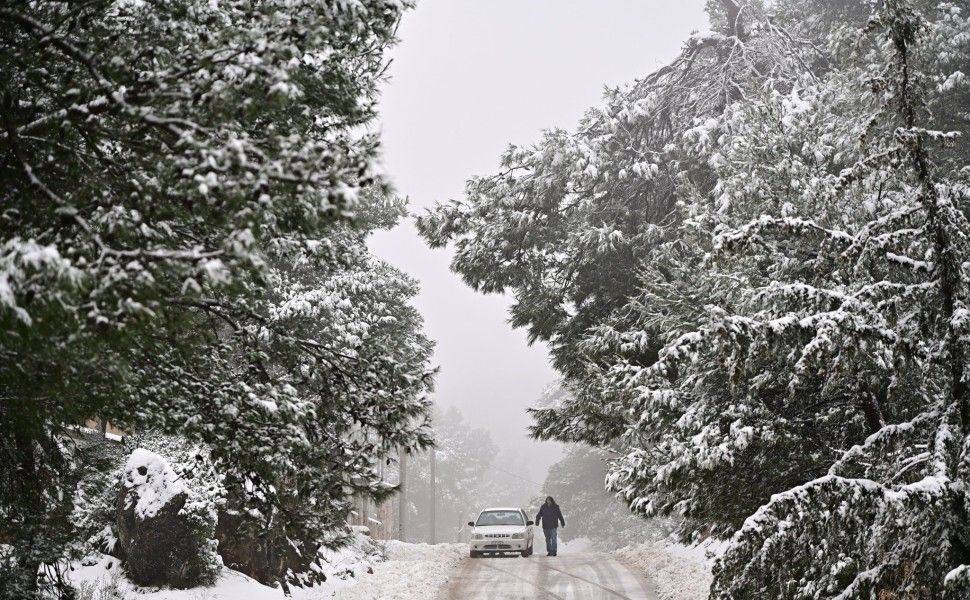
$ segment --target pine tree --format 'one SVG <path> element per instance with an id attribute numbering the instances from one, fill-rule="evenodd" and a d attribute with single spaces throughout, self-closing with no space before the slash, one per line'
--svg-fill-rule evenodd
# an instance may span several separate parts
<path id="1" fill-rule="evenodd" d="M 371 119 L 387 48 L 406 2 L 375 0 L 344 2 L 245 1 L 148 3 L 100 1 L 82 3 L 12 2 L 0 7 L 2 195 L 0 253 L 0 452 L 1 586 L 18 596 L 33 594 L 39 564 L 56 564 L 72 539 L 71 508 L 78 457 L 64 441 L 64 427 L 95 417 L 138 431 L 155 428 L 206 443 L 236 489 L 242 508 L 265 526 L 287 506 L 312 505 L 317 512 L 293 528 L 313 532 L 341 521 L 345 482 L 371 489 L 373 463 L 387 446 L 424 446 L 429 345 L 407 300 L 414 292 L 414 281 L 367 255 L 362 236 L 400 210 L 373 211 L 381 196 L 361 198 L 361 189 L 383 185 L 373 165 L 377 140 L 355 129 Z"/>
<path id="2" fill-rule="evenodd" d="M 537 436 L 625 449 L 626 457 L 614 462 L 607 484 L 639 514 L 676 516 L 684 539 L 710 534 L 733 540 L 716 571 L 715 598 L 941 597 L 966 595 L 964 451 L 967 168 L 965 151 L 969 10 L 964 2 L 823 2 L 791 0 L 764 5 L 718 2 L 714 33 L 694 35 L 676 61 L 624 92 L 607 97 L 608 110 L 590 113 L 576 134 L 555 131 L 534 149 L 509 151 L 499 176 L 469 182 L 467 201 L 437 208 L 420 223 L 430 244 L 456 243 L 455 269 L 477 289 L 514 293 L 513 321 L 549 343 L 576 398 L 535 412 Z M 635 170 L 629 157 L 649 157 L 653 168 Z"/>
<path id="3" fill-rule="evenodd" d="M 535 411 L 537 436 L 602 443 L 620 436 L 629 422 L 625 414 L 602 402 L 599 373 L 619 357 L 644 366 L 655 361 L 662 342 L 656 330 L 641 331 L 634 339 L 595 345 L 588 340 L 590 330 L 608 327 L 610 332 L 633 330 L 636 324 L 628 321 L 627 303 L 639 288 L 640 267 L 664 260 L 668 244 L 676 240 L 681 214 L 678 204 L 695 187 L 708 192 L 714 184 L 710 166 L 695 152 L 727 105 L 762 88 L 764 72 L 773 74 L 780 87 L 790 86 L 806 63 L 805 55 L 815 53 L 752 7 L 745 19 L 752 34 L 741 38 L 723 29 L 693 35 L 685 44 L 681 55 L 672 63 L 624 89 L 607 90 L 605 108 L 589 110 L 573 134 L 560 130 L 548 131 L 534 147 L 510 147 L 502 157 L 502 173 L 468 181 L 465 200 L 440 205 L 417 221 L 419 230 L 432 247 L 455 243 L 454 268 L 473 289 L 487 293 L 510 292 L 515 300 L 511 310 L 511 324 L 527 328 L 530 339 L 548 341 L 555 364 L 575 391 L 573 401 L 556 411 Z"/>
<path id="4" fill-rule="evenodd" d="M 746 520 L 717 569 L 713 596 L 727 598 L 818 595 L 835 598 L 876 597 L 889 592 L 901 597 L 964 597 L 970 589 L 965 487 L 968 440 L 965 317 L 967 297 L 967 217 L 970 201 L 965 174 L 946 169 L 946 154 L 938 148 L 957 134 L 926 129 L 926 50 L 921 46 L 927 27 L 924 15 L 911 1 L 889 1 L 870 25 L 882 57 L 873 59 L 872 82 L 883 86 L 872 125 L 882 125 L 881 138 L 865 145 L 859 161 L 840 174 L 828 211 L 850 215 L 853 204 L 862 203 L 872 214 L 837 231 L 829 261 L 837 270 L 827 277 L 828 287 L 803 285 L 797 306 L 783 297 L 801 282 L 773 286 L 765 299 L 790 306 L 772 322 L 751 323 L 755 327 L 775 326 L 798 359 L 793 369 L 796 379 L 812 373 L 826 377 L 826 385 L 843 385 L 847 377 L 867 378 L 853 391 L 876 412 L 871 435 L 839 456 L 823 476 L 777 495 Z M 757 226 L 722 234 L 734 241 L 773 228 Z M 810 324 L 808 341 L 785 340 L 789 330 Z M 779 552 L 790 559 L 776 561 Z"/>

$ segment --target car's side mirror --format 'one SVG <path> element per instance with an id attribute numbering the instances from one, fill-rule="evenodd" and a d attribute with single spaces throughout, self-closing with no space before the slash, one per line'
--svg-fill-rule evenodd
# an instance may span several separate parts
<path id="1" fill-rule="evenodd" d="M 470 521 L 466 524 L 471 527 L 474 527 L 475 525 L 473 521 Z"/>
<path id="2" fill-rule="evenodd" d="M 535 524 L 534 521 L 530 520 L 528 520 L 527 523 L 528 526 L 533 526 Z"/>

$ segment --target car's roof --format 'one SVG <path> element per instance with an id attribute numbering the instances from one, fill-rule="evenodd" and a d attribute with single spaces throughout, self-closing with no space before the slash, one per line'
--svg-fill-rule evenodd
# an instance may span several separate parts
<path id="1" fill-rule="evenodd" d="M 512 511 L 521 512 L 522 509 L 514 507 L 492 507 L 488 508 L 484 508 L 481 512 L 499 511 Z"/>

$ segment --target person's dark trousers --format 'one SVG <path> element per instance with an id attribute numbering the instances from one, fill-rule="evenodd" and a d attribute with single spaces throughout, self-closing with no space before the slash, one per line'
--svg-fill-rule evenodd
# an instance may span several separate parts
<path id="1" fill-rule="evenodd" d="M 549 555 L 556 556 L 557 554 L 557 535 L 558 531 L 557 528 L 543 528 L 547 552 Z"/>

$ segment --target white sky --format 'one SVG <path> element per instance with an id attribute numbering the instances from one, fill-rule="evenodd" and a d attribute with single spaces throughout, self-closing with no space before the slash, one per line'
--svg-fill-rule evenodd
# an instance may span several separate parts
<path id="1" fill-rule="evenodd" d="M 405 16 L 399 34 L 402 41 L 391 53 L 390 81 L 385 87 L 380 109 L 385 166 L 398 192 L 409 197 L 412 211 L 418 213 L 438 202 L 461 197 L 465 182 L 470 176 L 496 173 L 501 152 L 511 143 L 526 145 L 538 140 L 541 129 L 556 127 L 572 129 L 586 108 L 600 104 L 603 85 L 615 86 L 643 76 L 671 60 L 691 31 L 707 29 L 702 0 L 418 0 L 417 8 Z M 555 377 L 543 345 L 527 346 L 524 333 L 507 325 L 508 298 L 473 293 L 448 267 L 452 251 L 427 249 L 409 221 L 390 232 L 377 234 L 371 245 L 377 254 L 421 280 L 422 291 L 415 304 L 424 316 L 428 333 L 437 343 L 435 361 L 440 367 L 436 399 L 442 406 L 456 405 L 471 424 L 488 429 L 499 446 L 512 449 L 527 463 L 515 467 L 520 474 L 541 483 L 549 464 L 558 458 L 559 446 L 530 441 L 525 434 L 529 419 L 525 411 Z"/>

